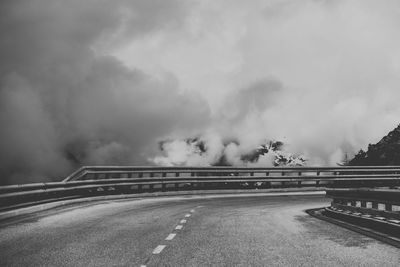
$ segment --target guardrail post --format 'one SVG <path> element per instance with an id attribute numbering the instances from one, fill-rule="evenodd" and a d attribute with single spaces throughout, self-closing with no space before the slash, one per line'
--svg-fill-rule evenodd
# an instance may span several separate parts
<path id="1" fill-rule="evenodd" d="M 361 207 L 366 208 L 366 201 L 362 200 L 361 203 Z"/>
<path id="2" fill-rule="evenodd" d="M 385 203 L 385 210 L 388 211 L 392 211 L 392 204 L 388 203 Z"/>
<path id="3" fill-rule="evenodd" d="M 178 172 L 176 172 L 175 175 L 175 177 L 180 177 L 180 173 Z M 178 189 L 179 189 L 179 183 L 175 183 L 175 188 Z"/>
<path id="4" fill-rule="evenodd" d="M 249 182 L 249 186 L 252 188 L 255 188 L 256 184 L 255 182 Z M 249 173 L 252 178 L 254 176 L 254 172 L 251 172 Z"/>
<path id="5" fill-rule="evenodd" d="M 372 202 L 372 208 L 374 209 L 378 209 L 378 202 Z"/>
<path id="6" fill-rule="evenodd" d="M 164 181 L 163 180 L 161 187 L 162 185 L 162 192 L 165 192 L 166 190 L 166 185 Z M 166 173 L 164 171 L 162 174 L 163 179 L 164 178 L 166 177 Z"/>
<path id="7" fill-rule="evenodd" d="M 320 180 L 316 180 L 316 186 L 319 186 L 320 182 Z M 316 174 L 318 176 L 320 176 L 320 171 L 317 171 Z"/>
<path id="8" fill-rule="evenodd" d="M 298 181 L 297 183 L 298 187 L 301 187 L 301 181 Z M 302 172 L 298 172 L 298 176 L 302 176 Z"/>
<path id="9" fill-rule="evenodd" d="M 202 186 L 201 184 L 197 183 L 190 183 L 190 185 L 192 188 Z M 191 172 L 190 175 L 191 177 L 195 177 L 195 173 L 193 172 Z"/>
<path id="10" fill-rule="evenodd" d="M 142 190 L 142 184 L 138 184 L 138 191 L 141 192 Z M 138 178 L 143 178 L 143 173 L 138 173 Z"/>
<path id="11" fill-rule="evenodd" d="M 265 182 L 265 184 L 267 188 L 271 188 L 271 182 Z M 270 174 L 270 172 L 267 172 L 265 174 L 267 178 Z"/>
<path id="12" fill-rule="evenodd" d="M 149 191 L 153 191 L 154 184 L 153 186 L 153 184 L 149 184 Z M 154 177 L 154 173 L 151 173 L 149 174 L 150 178 Z"/>

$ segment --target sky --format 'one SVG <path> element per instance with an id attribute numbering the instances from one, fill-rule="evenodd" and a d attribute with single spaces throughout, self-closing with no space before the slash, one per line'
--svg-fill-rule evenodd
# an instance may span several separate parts
<path id="1" fill-rule="evenodd" d="M 329 166 L 341 161 L 346 153 L 351 156 L 371 143 L 375 143 L 399 124 L 400 112 L 400 1 L 260 0 L 249 1 L 229 0 L 13 0 L 1 0 L 0 5 L 0 155 L 0 184 L 54 181 L 60 180 L 81 165 L 213 165 L 223 154 L 232 165 L 241 165 L 240 156 L 271 140 L 283 141 L 285 152 L 305 156 L 309 165 Z M 197 138 L 205 144 L 205 153 L 200 153 L 195 146 L 187 142 L 187 138 Z M 267 157 L 257 164 L 271 167 L 272 160 Z"/>

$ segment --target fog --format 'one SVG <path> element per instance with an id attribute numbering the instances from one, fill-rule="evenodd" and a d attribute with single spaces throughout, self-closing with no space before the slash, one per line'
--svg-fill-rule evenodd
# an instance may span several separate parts
<path id="1" fill-rule="evenodd" d="M 69 0 L 2 0 L 0 4 L 0 121 L 0 184 L 52 181 L 58 181 L 81 165 L 170 165 L 174 162 L 181 165 L 212 165 L 224 154 L 231 164 L 243 164 L 239 157 L 272 140 L 284 142 L 282 153 L 305 156 L 308 165 L 335 165 L 346 153 L 351 156 L 369 143 L 376 142 L 399 123 L 400 75 L 400 4 L 396 1 L 276 1 L 124 0 Z M 185 145 L 186 138 L 202 139 L 208 151 L 200 157 Z M 267 155 L 254 164 L 271 166 L 273 158 Z M 160 150 L 160 142 L 167 140 L 169 145 Z"/>

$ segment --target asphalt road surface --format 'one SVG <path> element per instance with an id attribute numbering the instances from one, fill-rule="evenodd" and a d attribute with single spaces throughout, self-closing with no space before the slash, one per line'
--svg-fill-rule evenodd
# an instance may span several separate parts
<path id="1" fill-rule="evenodd" d="M 304 209 L 328 206 L 330 201 L 322 196 L 298 196 L 236 195 L 234 196 L 190 196 L 101 201 L 61 208 L 35 214 L 17 222 L 0 225 L 0 266 L 396 266 L 400 266 L 400 250 L 368 237 L 314 218 L 305 213 Z"/>

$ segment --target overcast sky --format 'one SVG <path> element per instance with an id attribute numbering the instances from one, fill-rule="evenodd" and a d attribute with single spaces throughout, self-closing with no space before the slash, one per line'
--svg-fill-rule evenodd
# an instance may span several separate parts
<path id="1" fill-rule="evenodd" d="M 286 151 L 307 156 L 309 165 L 334 165 L 343 158 L 344 153 L 353 154 L 370 143 L 375 143 L 400 122 L 400 1 L 333 1 L 263 0 L 257 1 L 219 0 L 1 0 L 0 5 L 0 147 L 0 183 L 58 180 L 82 164 L 108 164 L 148 165 L 159 162 L 159 141 L 198 137 L 205 141 L 209 152 L 198 164 L 203 165 L 211 164 L 223 151 L 227 140 L 235 140 L 237 154 L 245 153 L 268 140 L 284 141 Z M 191 152 L 182 147 L 183 161 Z"/>

